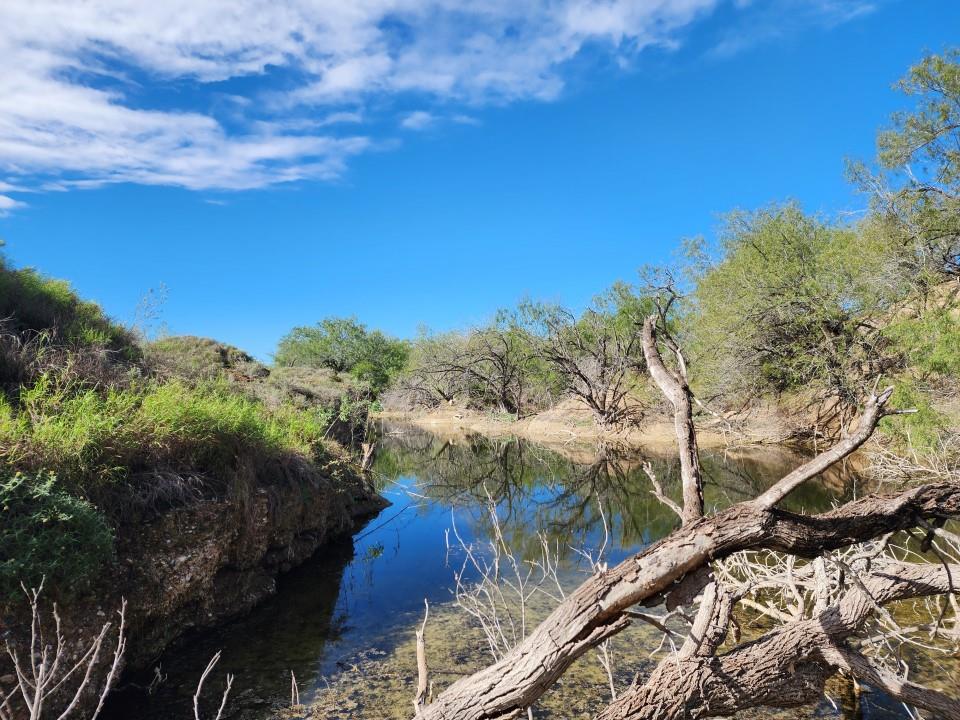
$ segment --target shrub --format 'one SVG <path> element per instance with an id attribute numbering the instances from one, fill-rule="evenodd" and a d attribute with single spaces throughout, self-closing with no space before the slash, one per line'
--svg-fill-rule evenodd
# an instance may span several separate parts
<path id="1" fill-rule="evenodd" d="M 213 379 L 226 372 L 245 378 L 264 377 L 269 375 L 269 370 L 248 354 L 238 348 L 206 338 L 191 336 L 174 336 L 157 340 L 146 345 L 144 349 L 144 355 L 148 364 L 167 375 L 189 379 Z"/>
<path id="2" fill-rule="evenodd" d="M 747 213 L 731 213 L 721 233 L 721 258 L 701 272 L 692 295 L 691 347 L 698 362 L 698 381 L 708 391 L 748 397 L 766 393 L 801 390 L 837 397 L 852 405 L 859 399 L 862 368 L 875 358 L 878 344 L 874 327 L 879 317 L 897 297 L 898 285 L 892 289 L 873 280 L 883 274 L 889 249 L 886 238 L 866 239 L 857 229 L 825 221 L 821 217 L 807 215 L 794 203 Z"/>
<path id="3" fill-rule="evenodd" d="M 368 331 L 366 327 L 352 318 L 340 318 L 330 317 L 322 320 L 314 326 L 295 327 L 280 341 L 276 355 L 276 361 L 279 366 L 301 366 L 318 368 L 323 367 L 339 372 L 347 372 L 359 380 L 368 384 L 375 393 L 380 393 L 406 364 L 409 350 L 405 342 L 391 338 L 378 331 Z"/>
<path id="4" fill-rule="evenodd" d="M 50 473 L 27 475 L 18 473 L 0 481 L 0 601 L 11 600 L 20 590 L 21 581 L 28 587 L 37 587 L 45 578 L 48 584 L 62 594 L 74 594 L 90 587 L 113 557 L 113 534 L 107 521 L 90 503 L 75 497 L 62 488 L 56 476 Z"/>
<path id="5" fill-rule="evenodd" d="M 906 375 L 902 375 L 894 380 L 895 390 L 890 405 L 896 409 L 912 409 L 916 412 L 888 419 L 881 427 L 882 434 L 893 440 L 896 450 L 904 452 L 913 451 L 923 455 L 937 448 L 950 428 L 949 418 L 937 409 L 931 401 L 931 393 L 912 378 Z"/>
<path id="6" fill-rule="evenodd" d="M 884 329 L 884 334 L 891 339 L 906 359 L 909 366 L 922 376 L 932 375 L 955 378 L 960 376 L 960 321 L 952 314 L 950 306 L 946 308 L 933 310 L 918 318 L 910 318 L 893 323 Z"/>

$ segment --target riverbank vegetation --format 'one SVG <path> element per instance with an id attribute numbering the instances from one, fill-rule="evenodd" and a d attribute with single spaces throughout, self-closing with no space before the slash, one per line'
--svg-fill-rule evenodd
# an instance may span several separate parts
<path id="1" fill-rule="evenodd" d="M 704 403 L 726 413 L 770 400 L 794 410 L 799 438 L 808 441 L 842 432 L 879 375 L 896 384 L 895 406 L 916 408 L 919 412 L 890 424 L 884 432 L 905 447 L 931 450 L 960 418 L 960 160 L 955 148 L 960 140 L 960 55 L 953 52 L 925 59 L 910 71 L 898 88 L 916 102 L 913 110 L 894 115 L 890 128 L 879 133 L 877 163 L 849 162 L 849 177 L 867 201 L 868 210 L 854 219 L 807 213 L 792 201 L 748 211 L 736 210 L 724 217 L 715 243 L 696 238 L 683 242 L 674 268 L 645 268 L 638 283 L 618 283 L 582 312 L 529 300 L 501 312 L 488 325 L 461 332 L 423 333 L 413 341 L 407 365 L 383 398 L 387 408 L 422 411 L 445 404 L 521 417 L 541 412 L 572 396 L 585 403 L 600 426 L 617 429 L 636 422 L 661 400 L 650 389 L 637 341 L 640 324 L 658 302 L 669 310 L 665 319 L 686 350 L 696 392 Z"/>
<path id="2" fill-rule="evenodd" d="M 500 639 L 491 665 L 433 694 L 422 662 L 414 708 L 418 718 L 520 718 L 586 652 L 600 648 L 610 680 L 610 703 L 598 717 L 611 719 L 726 716 L 764 706 L 795 707 L 820 701 L 828 678 L 840 672 L 941 717 L 958 717 L 954 698 L 904 679 L 898 649 L 911 644 L 945 648 L 944 630 L 958 628 L 955 579 L 960 570 L 960 539 L 948 524 L 960 515 L 956 444 L 960 397 L 960 54 L 950 53 L 921 61 L 900 86 L 918 102 L 880 134 L 876 167 L 851 162 L 849 176 L 867 196 L 870 208 L 855 221 L 812 215 L 791 201 L 726 216 L 716 242 L 685 240 L 675 267 L 644 268 L 637 283 L 616 283 L 581 312 L 531 299 L 499 312 L 488 324 L 462 332 L 424 333 L 407 343 L 343 317 L 295 328 L 279 344 L 273 369 L 233 347 L 202 338 L 174 337 L 151 341 L 111 320 L 62 281 L 0 263 L 0 605 L 9 603 L 23 583 L 72 600 L 96 587 L 116 565 L 117 533 L 197 499 L 230 496 L 249 527 L 263 526 L 279 504 L 263 496 L 254 516 L 254 492 L 300 482 L 299 491 L 346 462 L 334 438 L 354 440 L 369 411 L 382 406 L 419 410 L 447 404 L 520 419 L 575 398 L 605 430 L 635 426 L 652 412 L 671 416 L 679 454 L 675 481 L 665 489 L 652 462 L 640 464 L 663 539 L 615 565 L 587 552 L 591 575 L 578 589 L 549 591 L 555 610 L 505 637 L 500 599 L 487 610 L 483 603 L 507 586 L 526 601 L 528 575 L 503 538 L 491 499 L 492 565 L 457 538 L 479 581 L 457 574 L 457 602 Z M 740 410 L 760 401 L 794 407 L 800 440 L 831 440 L 831 447 L 744 499 L 722 508 L 704 488 L 710 460 L 700 457 L 694 415 L 703 412 L 732 424 Z M 878 429 L 894 459 L 881 479 L 885 493 L 860 497 L 815 515 L 792 511 L 795 491 L 863 447 Z M 657 628 L 671 648 L 648 676 L 619 689 L 609 668 L 608 642 L 635 620 Z M 590 485 L 591 473 L 619 472 L 603 457 L 586 474 L 573 519 L 588 519 L 595 498 L 607 538 L 602 496 Z M 266 531 L 241 538 L 264 555 L 280 547 L 290 556 L 301 525 L 291 522 L 281 545 Z M 743 643 L 734 608 L 739 604 L 768 618 L 764 632 Z M 510 464 L 496 452 L 467 481 L 476 493 Z M 922 623 L 904 628 L 886 608 L 909 600 L 921 605 Z M 546 583 L 561 555 L 543 542 Z M 220 546 L 222 566 L 235 571 L 234 546 Z M 291 514 L 323 514 L 302 502 Z M 517 574 L 514 587 L 499 574 L 501 566 Z M 428 625 L 426 617 L 417 638 L 419 656 Z M 663 616 L 635 610 L 666 605 Z M 458 480 L 441 466 L 435 471 L 448 482 Z M 320 538 L 329 528 L 322 523 L 309 531 Z"/>
<path id="3" fill-rule="evenodd" d="M 240 350 L 202 338 L 167 338 L 151 343 L 105 316 L 96 305 L 79 299 L 66 282 L 50 279 L 31 269 L 15 269 L 0 258 L 0 423 L 0 601 L 18 596 L 21 581 L 34 588 L 46 576 L 48 592 L 63 595 L 87 591 L 111 568 L 114 535 L 119 527 L 205 495 L 254 491 L 252 487 L 290 480 L 285 468 L 305 463 L 318 471 L 344 456 L 334 439 L 350 427 L 352 399 L 363 394 L 348 382 L 332 380 L 325 371 L 272 371 Z"/>

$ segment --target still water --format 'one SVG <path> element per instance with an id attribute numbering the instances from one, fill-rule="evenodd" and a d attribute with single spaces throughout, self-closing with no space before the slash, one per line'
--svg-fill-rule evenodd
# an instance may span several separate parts
<path id="1" fill-rule="evenodd" d="M 408 718 L 416 675 L 412 630 L 420 624 L 426 599 L 432 606 L 427 645 L 438 689 L 487 661 L 483 642 L 465 614 L 453 607 L 453 575 L 460 562 L 449 531 L 454 527 L 466 543 L 486 543 L 492 532 L 487 496 L 494 499 L 505 542 L 520 556 L 539 559 L 543 532 L 560 556 L 560 579 L 572 587 L 589 569 L 575 549 L 597 550 L 605 534 L 600 507 L 609 526 L 608 562 L 613 564 L 674 529 L 677 519 L 653 497 L 639 456 L 594 449 L 560 454 L 522 441 L 471 437 L 445 440 L 409 426 L 384 426 L 374 466 L 382 494 L 393 503 L 353 536 L 324 547 L 312 560 L 280 579 L 278 594 L 244 618 L 211 632 L 189 637 L 158 659 L 155 669 L 135 677 L 115 693 L 107 719 L 179 720 L 193 717 L 192 700 L 196 682 L 213 653 L 222 651 L 221 661 L 204 688 L 207 702 L 217 700 L 227 672 L 236 675 L 225 717 L 235 720 L 269 720 L 290 705 L 292 671 L 303 703 L 318 703 L 311 718 Z M 803 460 L 786 449 L 702 454 L 707 507 L 718 508 L 754 496 Z M 535 717 L 587 717 L 605 702 L 605 679 L 594 659 L 584 659 L 585 669 L 545 698 Z M 841 470 L 803 486 L 784 503 L 789 509 L 815 512 L 856 493 L 856 481 Z M 617 679 L 625 686 L 636 671 L 651 667 L 650 653 L 660 640 L 644 629 L 632 629 L 620 646 Z M 677 462 L 664 458 L 649 458 L 666 491 L 679 499 Z M 906 717 L 895 705 L 872 693 L 865 717 Z M 826 701 L 820 709 L 791 717 L 837 714 Z M 532 615 L 549 610 L 546 597 Z"/>

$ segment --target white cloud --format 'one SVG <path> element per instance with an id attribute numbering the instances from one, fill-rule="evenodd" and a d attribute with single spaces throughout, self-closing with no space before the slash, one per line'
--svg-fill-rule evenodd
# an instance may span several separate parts
<path id="1" fill-rule="evenodd" d="M 400 123 L 403 128 L 413 130 L 422 130 L 427 128 L 435 123 L 437 119 L 432 113 L 418 110 L 411 112 L 404 117 Z"/>
<path id="2" fill-rule="evenodd" d="M 363 117 L 362 113 L 354 111 L 342 111 L 331 113 L 318 122 L 320 126 L 326 126 L 338 124 L 357 123 L 363 122 Z"/>
<path id="3" fill-rule="evenodd" d="M 564 66 L 588 44 L 605 47 L 619 56 L 654 45 L 675 47 L 678 32 L 715 8 L 722 0 L 476 0 L 468 5 L 455 0 L 166 0 L 159 2 L 127 0 L 1 0 L 0 5 L 0 159 L 0 188 L 65 188 L 117 182 L 174 185 L 195 189 L 246 189 L 295 180 L 337 178 L 351 155 L 386 144 L 364 132 L 344 136 L 344 125 L 358 126 L 366 119 L 355 109 L 370 97 L 378 109 L 389 111 L 390 98 L 407 92 L 431 104 L 468 107 L 520 99 L 554 99 L 564 88 Z M 413 129 L 426 127 L 438 116 L 423 109 L 406 116 L 401 125 Z M 454 107 L 442 113 L 456 122 L 472 122 Z M 809 0 L 829 12 L 843 0 Z"/>
<path id="4" fill-rule="evenodd" d="M 19 207 L 24 207 L 25 203 L 4 195 L 0 195 L 0 217 L 7 215 L 12 210 Z"/>

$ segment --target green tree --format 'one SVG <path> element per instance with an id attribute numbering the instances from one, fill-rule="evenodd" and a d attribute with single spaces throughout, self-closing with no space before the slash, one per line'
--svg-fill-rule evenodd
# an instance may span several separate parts
<path id="1" fill-rule="evenodd" d="M 871 195 L 871 214 L 861 226 L 861 236 L 877 238 L 887 247 L 885 269 L 873 279 L 878 286 L 886 287 L 896 304 L 884 323 L 883 335 L 891 344 L 890 354 L 897 357 L 895 404 L 919 411 L 888 423 L 887 432 L 919 452 L 936 446 L 951 423 L 945 410 L 956 393 L 960 367 L 960 316 L 957 309 L 955 280 L 960 276 L 960 50 L 953 49 L 940 55 L 930 55 L 909 70 L 896 87 L 916 102 L 912 109 L 893 114 L 891 126 L 878 135 L 878 172 L 873 172 L 863 163 L 851 163 L 851 178 Z"/>
<path id="2" fill-rule="evenodd" d="M 872 196 L 875 215 L 872 222 L 889 235 L 897 251 L 891 258 L 900 270 L 904 281 L 919 289 L 921 298 L 946 277 L 960 276 L 960 50 L 954 49 L 943 54 L 929 56 L 913 67 L 896 86 L 904 94 L 917 100 L 915 108 L 892 115 L 892 126 L 878 135 L 878 160 L 881 172 L 873 173 L 862 163 L 852 163 L 849 170 L 853 180 Z"/>
<path id="3" fill-rule="evenodd" d="M 405 342 L 391 338 L 377 330 L 371 332 L 354 318 L 327 317 L 314 326 L 297 326 L 281 339 L 275 357 L 276 364 L 283 366 L 325 367 L 338 372 L 346 372 L 360 380 L 369 384 L 374 393 L 378 393 L 386 387 L 392 377 L 406 365 L 409 349 Z"/>
<path id="4" fill-rule="evenodd" d="M 861 395 L 860 383 L 880 369 L 882 340 L 874 322 L 886 303 L 871 280 L 886 259 L 883 243 L 873 246 L 852 227 L 840 226 L 804 213 L 796 204 L 789 204 L 751 212 L 737 212 L 728 216 L 721 235 L 721 258 L 702 272 L 692 295 L 692 329 L 700 376 L 708 376 L 707 384 L 729 393 L 753 396 L 771 391 L 810 390 L 820 399 L 831 398 L 853 408 Z"/>

